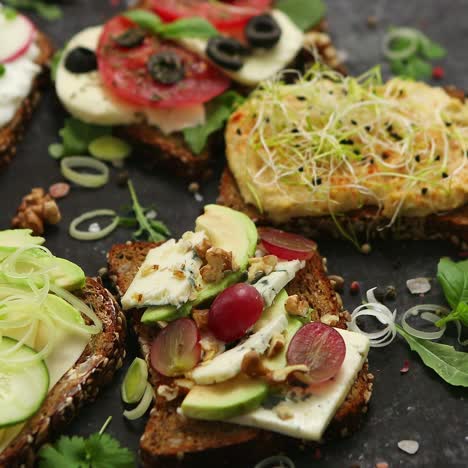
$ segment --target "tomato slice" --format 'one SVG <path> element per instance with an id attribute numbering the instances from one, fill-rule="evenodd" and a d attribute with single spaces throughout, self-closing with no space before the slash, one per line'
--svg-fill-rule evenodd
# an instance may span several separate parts
<path id="1" fill-rule="evenodd" d="M 224 74 L 202 58 L 171 41 L 160 39 L 148 33 L 141 45 L 130 48 L 121 47 L 116 43 L 115 38 L 136 25 L 130 20 L 121 15 L 110 20 L 105 26 L 99 41 L 97 53 L 99 70 L 105 86 L 118 97 L 131 104 L 143 107 L 158 108 L 166 108 L 181 107 L 204 103 L 219 95 L 229 87 L 230 81 Z M 184 77 L 175 84 L 163 84 L 154 80 L 148 70 L 148 62 L 151 56 L 163 52 L 172 52 L 178 56 L 184 67 Z"/>
<path id="2" fill-rule="evenodd" d="M 271 7 L 272 0 L 232 0 L 228 1 L 198 0 L 152 0 L 152 8 L 165 22 L 170 22 L 180 18 L 198 16 L 206 19 L 219 29 L 224 29 L 242 25 L 246 23 L 249 19 L 266 11 Z"/>
<path id="3" fill-rule="evenodd" d="M 267 252 L 285 260 L 306 260 L 312 257 L 313 253 L 317 248 L 317 244 L 311 240 L 295 234 L 272 228 L 259 228 L 258 230 L 263 246 Z"/>

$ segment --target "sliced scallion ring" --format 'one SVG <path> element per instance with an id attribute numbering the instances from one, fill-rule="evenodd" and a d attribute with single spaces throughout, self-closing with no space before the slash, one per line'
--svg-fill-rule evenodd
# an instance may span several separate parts
<path id="1" fill-rule="evenodd" d="M 421 40 L 421 34 L 416 30 L 409 28 L 394 28 L 385 35 L 383 43 L 383 54 L 390 60 L 403 60 L 409 58 L 416 52 Z M 407 47 L 401 50 L 392 50 L 392 42 L 400 39 L 408 41 Z"/>
<path id="2" fill-rule="evenodd" d="M 148 367 L 146 361 L 140 358 L 135 358 L 128 370 L 123 381 L 121 391 L 122 400 L 126 403 L 131 404 L 135 404 L 142 400 L 145 391 L 148 378 Z"/>
<path id="3" fill-rule="evenodd" d="M 403 329 L 414 337 L 426 340 L 432 340 L 439 339 L 445 333 L 446 327 L 445 323 L 440 329 L 431 332 L 420 330 L 415 328 L 408 323 L 408 317 L 415 317 L 419 315 L 422 319 L 434 324 L 440 319 L 440 315 L 446 315 L 449 313 L 448 309 L 440 305 L 428 304 L 421 304 L 413 307 L 406 311 L 403 316 L 401 322 Z"/>
<path id="4" fill-rule="evenodd" d="M 117 227 L 119 223 L 119 218 L 114 210 L 107 209 L 101 209 L 97 210 L 94 210 L 84 213 L 76 218 L 70 223 L 69 230 L 69 235 L 77 240 L 90 241 L 102 239 L 114 231 Z M 96 232 L 84 231 L 77 228 L 82 223 L 96 217 L 100 217 L 102 216 L 111 217 L 113 218 L 110 224 L 104 228 Z"/>
<path id="5" fill-rule="evenodd" d="M 81 186 L 88 188 L 98 188 L 106 184 L 109 179 L 109 168 L 102 162 L 90 157 L 78 156 L 70 156 L 61 160 L 61 171 L 63 176 L 68 180 Z M 93 169 L 99 172 L 98 174 L 81 173 L 76 170 L 76 168 Z"/>
<path id="6" fill-rule="evenodd" d="M 121 139 L 110 135 L 106 135 L 93 140 L 90 144 L 88 148 L 89 151 L 92 156 L 102 161 L 113 162 L 121 161 L 129 156 L 132 152 L 132 148 L 128 143 Z"/>
<path id="7" fill-rule="evenodd" d="M 130 420 L 134 420 L 138 419 L 143 416 L 151 405 L 152 401 L 153 401 L 154 395 L 152 387 L 148 382 L 146 385 L 145 391 L 141 400 L 135 408 L 131 410 L 127 410 L 123 412 L 124 417 Z"/>
<path id="8" fill-rule="evenodd" d="M 272 456 L 265 459 L 256 464 L 254 468 L 277 468 L 281 467 L 288 468 L 295 468 L 294 462 L 288 457 L 281 455 L 275 455 L 277 456 Z"/>

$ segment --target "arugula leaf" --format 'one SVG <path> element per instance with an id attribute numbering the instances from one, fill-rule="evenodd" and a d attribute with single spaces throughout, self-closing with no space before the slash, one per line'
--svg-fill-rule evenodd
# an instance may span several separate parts
<path id="1" fill-rule="evenodd" d="M 184 139 L 194 154 L 200 154 L 204 148 L 209 137 L 213 133 L 222 128 L 224 124 L 236 108 L 245 100 L 241 95 L 234 91 L 228 91 L 212 100 L 207 107 L 207 115 L 206 122 L 201 125 L 183 130 Z"/>
<path id="2" fill-rule="evenodd" d="M 433 342 L 428 340 L 422 340 L 412 336 L 403 330 L 400 326 L 396 325 L 397 331 L 408 343 L 411 349 L 419 354 L 425 365 L 432 369 L 448 383 L 452 385 L 459 386 L 468 387 L 468 361 L 466 353 L 457 351 L 451 346 Z"/>
<path id="3" fill-rule="evenodd" d="M 51 76 L 52 80 L 55 81 L 59 64 L 62 58 L 64 52 L 64 48 L 63 48 L 56 50 L 52 57 L 50 64 Z"/>
<path id="4" fill-rule="evenodd" d="M 321 0 L 278 0 L 276 3 L 276 8 L 280 10 L 288 16 L 298 27 L 304 31 L 308 30 L 319 23 L 326 13 L 326 4 Z"/>
<path id="5" fill-rule="evenodd" d="M 39 468 L 55 468 L 59 467 L 76 468 L 106 468 L 110 467 L 119 468 L 136 468 L 135 457 L 127 448 L 122 448 L 117 440 L 106 434 L 101 434 L 97 433 L 92 435 L 87 439 L 75 436 L 71 437 L 62 436 L 55 444 L 55 446 L 47 445 L 42 448 L 39 453 Z"/>
<path id="6" fill-rule="evenodd" d="M 158 15 L 149 11 L 141 9 L 134 9 L 123 14 L 142 28 L 147 30 L 154 34 L 167 38 L 174 38 L 189 37 L 206 39 L 220 34 L 207 20 L 199 17 L 184 18 L 170 23 L 163 23 Z"/>
<path id="7" fill-rule="evenodd" d="M 129 179 L 128 186 L 132 201 L 132 209 L 134 213 L 136 221 L 139 227 L 134 233 L 134 237 L 137 238 L 146 235 L 147 240 L 153 242 L 158 242 L 166 239 L 170 232 L 166 226 L 161 221 L 157 221 L 153 219 L 149 219 L 146 215 L 146 210 L 140 205 L 132 182 Z M 123 224 L 129 225 L 129 221 L 132 221 L 127 218 L 123 218 Z"/>
<path id="8" fill-rule="evenodd" d="M 453 309 L 457 308 L 458 304 L 462 302 L 468 303 L 468 260 L 456 263 L 448 258 L 442 258 L 438 265 L 437 278 L 443 289 L 445 297 L 447 301 Z"/>
<path id="9" fill-rule="evenodd" d="M 111 134 L 111 127 L 100 126 L 88 124 L 74 118 L 66 118 L 64 127 L 60 130 L 59 135 L 61 136 L 63 145 L 63 156 L 87 154 L 90 142 L 99 137 Z"/>
<path id="10" fill-rule="evenodd" d="M 5 74 L 6 70 L 5 66 L 4 65 L 0 63 L 0 78 Z"/>
<path id="11" fill-rule="evenodd" d="M 48 20 L 55 20 L 61 18 L 63 13 L 60 7 L 49 2 L 41 0 L 4 0 L 5 3 L 10 6 L 16 8 L 31 10 L 35 12 L 44 18 Z"/>

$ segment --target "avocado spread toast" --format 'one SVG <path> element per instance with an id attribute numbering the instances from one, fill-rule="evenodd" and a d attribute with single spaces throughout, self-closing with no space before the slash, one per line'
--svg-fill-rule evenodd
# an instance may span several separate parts
<path id="1" fill-rule="evenodd" d="M 102 386 L 110 382 L 115 372 L 122 364 L 124 355 L 125 319 L 112 296 L 98 280 L 87 278 L 80 267 L 64 259 L 53 256 L 43 245 L 45 239 L 32 236 L 29 230 L 0 230 L 0 467 L 33 466 L 38 449 L 60 432 L 86 402 L 93 401 Z"/>
<path id="2" fill-rule="evenodd" d="M 277 80 L 268 81 L 258 88 L 230 118 L 226 131 L 226 153 L 229 167 L 222 177 L 219 202 L 247 213 L 261 224 L 273 224 L 314 237 L 321 235 L 345 236 L 355 242 L 359 239 L 390 236 L 413 239 L 447 238 L 466 249 L 468 245 L 468 107 L 462 94 L 422 83 L 396 78 L 384 83 L 377 67 L 359 78 L 347 77 L 323 67 L 315 66 L 296 84 L 289 85 Z"/>
<path id="3" fill-rule="evenodd" d="M 149 379 L 156 397 L 140 446 L 144 466 L 166 466 L 179 463 L 199 466 L 240 465 L 259 459 L 300 441 L 314 443 L 338 436 L 347 436 L 359 426 L 371 395 L 373 377 L 367 369 L 368 338 L 346 330 L 348 313 L 344 309 L 326 274 L 326 264 L 317 251 L 315 243 L 299 236 L 272 229 L 258 230 L 246 214 L 218 205 L 207 205 L 203 214 L 197 218 L 194 232 L 186 232 L 178 242 L 172 239 L 164 243 L 130 242 L 113 246 L 108 255 L 109 275 L 133 324 L 144 357 L 150 370 Z"/>

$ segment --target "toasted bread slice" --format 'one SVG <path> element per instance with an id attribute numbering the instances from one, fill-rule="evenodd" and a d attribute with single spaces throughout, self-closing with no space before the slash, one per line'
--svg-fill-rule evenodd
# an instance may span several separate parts
<path id="1" fill-rule="evenodd" d="M 12 120 L 6 125 L 0 128 L 0 170 L 8 165 L 16 153 L 16 145 L 23 137 L 25 130 L 34 110 L 40 101 L 42 90 L 48 81 L 49 70 L 48 63 L 53 53 L 53 48 L 51 43 L 47 37 L 42 33 L 38 32 L 36 42 L 40 50 L 40 54 L 36 62 L 42 67 L 42 71 L 35 79 L 28 97 L 23 102 L 16 112 Z"/>
<path id="2" fill-rule="evenodd" d="M 458 209 L 440 215 L 436 214 L 424 217 L 400 217 L 391 227 L 384 229 L 378 229 L 388 224 L 389 220 L 381 217 L 376 207 L 367 207 L 347 213 L 339 218 L 341 228 L 348 232 L 353 232 L 360 238 L 364 240 L 376 238 L 388 238 L 421 240 L 426 239 L 446 239 L 463 249 L 468 249 L 468 206 L 466 205 Z M 271 221 L 254 206 L 244 202 L 235 180 L 229 169 L 225 169 L 220 182 L 218 203 L 222 204 L 245 213 L 260 225 L 272 225 Z M 321 216 L 317 217 L 301 217 L 293 219 L 280 227 L 289 231 L 301 233 L 313 239 L 330 236 L 340 238 L 342 234 L 337 224 L 331 216 Z"/>
<path id="3" fill-rule="evenodd" d="M 14 468 L 19 467 L 33 467 L 36 455 L 41 446 L 60 433 L 69 422 L 73 419 L 84 404 L 94 401 L 101 387 L 111 382 L 115 372 L 122 366 L 125 353 L 126 321 L 118 305 L 111 294 L 104 288 L 99 280 L 88 278 L 85 286 L 79 295 L 96 313 L 103 323 L 103 332 L 93 337 L 80 358 L 76 363 L 51 390 L 39 411 L 29 420 L 20 433 L 0 455 L 0 467 Z"/>
<path id="4" fill-rule="evenodd" d="M 145 466 L 175 466 L 183 460 L 184 466 L 236 466 L 247 466 L 246 463 L 280 450 L 299 441 L 273 433 L 225 423 L 191 420 L 180 416 L 175 410 L 181 400 L 169 403 L 159 398 L 152 411 L 140 444 L 141 457 Z M 316 320 L 326 316 L 328 323 L 344 329 L 349 314 L 343 310 L 340 298 L 335 292 L 327 276 L 324 260 L 317 252 L 286 288 L 289 294 L 302 294 L 317 313 Z M 365 364 L 349 394 L 337 413 L 325 436 L 326 439 L 347 435 L 356 430 L 361 422 L 371 395 L 373 378 Z M 115 245 L 108 254 L 109 275 L 120 295 L 125 293 L 149 250 L 158 245 L 142 242 Z M 134 311 L 131 313 L 134 330 L 137 334 L 142 354 L 149 363 L 150 343 L 157 332 L 156 328 L 143 325 L 139 319 L 142 312 Z M 165 379 L 152 369 L 151 380 L 155 387 Z"/>
<path id="5" fill-rule="evenodd" d="M 203 180 L 213 176 L 213 168 L 217 157 L 223 153 L 222 146 L 218 144 L 222 138 L 219 133 L 210 138 L 206 147 L 201 154 L 194 154 L 185 142 L 181 132 L 176 132 L 170 135 L 165 135 L 155 127 L 140 124 L 120 127 L 117 131 L 119 135 L 131 141 L 138 151 L 135 152 L 156 166 L 164 167 L 179 177 L 191 180 Z M 300 52 L 295 61 L 286 68 L 302 71 L 313 58 L 310 52 L 315 47 L 323 62 L 338 70 L 343 71 L 335 49 L 326 31 L 326 24 L 323 20 L 306 36 L 306 47 Z M 134 5 L 138 8 L 150 8 L 151 1 L 147 0 L 141 0 Z M 237 90 L 244 94 L 249 91 L 243 88 Z"/>

